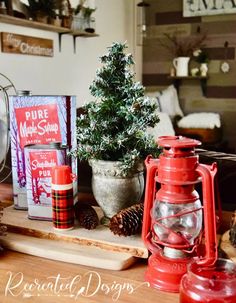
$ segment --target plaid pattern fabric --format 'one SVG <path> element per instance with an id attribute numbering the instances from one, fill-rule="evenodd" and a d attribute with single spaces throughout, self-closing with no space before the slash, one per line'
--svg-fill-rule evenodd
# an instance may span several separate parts
<path id="1" fill-rule="evenodd" d="M 73 189 L 65 190 L 54 190 L 53 188 L 51 193 L 52 199 L 52 205 L 53 217 L 52 219 L 54 227 L 60 229 L 68 229 L 73 227 L 74 225 L 74 219 L 73 198 Z"/>

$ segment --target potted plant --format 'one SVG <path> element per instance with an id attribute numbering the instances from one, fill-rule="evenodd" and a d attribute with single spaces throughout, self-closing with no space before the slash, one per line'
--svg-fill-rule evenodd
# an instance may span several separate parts
<path id="1" fill-rule="evenodd" d="M 91 21 L 93 21 L 91 16 L 96 10 L 96 8 L 95 7 L 91 7 L 87 4 L 85 0 L 81 0 L 79 4 L 77 5 L 73 11 L 75 21 L 77 18 L 79 22 L 80 21 L 82 21 L 77 23 L 79 23 L 78 28 L 79 29 L 85 30 L 87 32 L 94 33 L 95 31 L 91 24 Z"/>
<path id="2" fill-rule="evenodd" d="M 48 23 L 48 18 L 55 18 L 56 14 L 55 13 L 56 7 L 57 9 L 56 0 L 28 0 L 29 6 L 29 10 L 33 18 L 40 22 Z"/>
<path id="3" fill-rule="evenodd" d="M 160 42 L 161 45 L 169 50 L 174 56 L 173 64 L 175 68 L 176 72 L 176 76 L 178 76 L 183 77 L 188 76 L 188 65 L 191 58 L 193 54 L 193 52 L 203 46 L 203 42 L 204 42 L 206 38 L 206 34 L 202 34 L 198 33 L 194 35 L 186 36 L 179 35 L 176 33 L 171 34 L 165 33 L 164 35 L 164 39 L 161 39 Z"/>
<path id="4" fill-rule="evenodd" d="M 142 196 L 144 185 L 143 170 L 144 168 L 143 161 L 149 153 L 155 156 L 159 155 L 157 146 L 153 137 L 147 134 L 146 130 L 148 126 L 153 127 L 159 120 L 156 110 L 157 105 L 148 98 L 144 96 L 144 87 L 138 82 L 134 82 L 134 74 L 130 68 L 134 64 L 132 54 L 125 54 L 126 44 L 118 43 L 113 43 L 108 49 L 108 53 L 101 57 L 102 67 L 97 70 L 96 77 L 90 87 L 90 92 L 97 99 L 90 102 L 83 107 L 84 113 L 78 118 L 77 125 L 77 136 L 78 144 L 76 153 L 79 159 L 84 160 L 88 160 L 93 172 L 92 181 L 92 188 L 95 198 L 104 212 L 106 218 L 110 218 L 120 210 L 140 200 Z"/>

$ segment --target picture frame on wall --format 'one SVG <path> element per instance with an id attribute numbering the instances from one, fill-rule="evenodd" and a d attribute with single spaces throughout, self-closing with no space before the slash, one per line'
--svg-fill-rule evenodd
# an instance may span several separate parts
<path id="1" fill-rule="evenodd" d="M 212 15 L 235 14 L 236 12 L 236 0 L 183 0 L 183 16 L 186 17 L 205 16 Z"/>

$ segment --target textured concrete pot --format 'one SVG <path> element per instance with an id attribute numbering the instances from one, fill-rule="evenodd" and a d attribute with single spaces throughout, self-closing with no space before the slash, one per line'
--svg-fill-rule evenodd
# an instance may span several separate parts
<path id="1" fill-rule="evenodd" d="M 132 205 L 140 201 L 143 193 L 144 187 L 144 173 L 143 175 L 144 166 L 142 162 L 136 167 L 130 171 L 128 175 L 124 177 L 121 172 L 120 165 L 120 161 L 114 161 L 94 160 L 94 159 L 89 161 L 89 163 L 92 168 L 92 188 L 94 196 L 98 204 L 104 212 L 105 218 L 109 219 L 118 212 L 122 209 Z M 105 219 L 103 219 L 103 223 L 107 223 Z"/>

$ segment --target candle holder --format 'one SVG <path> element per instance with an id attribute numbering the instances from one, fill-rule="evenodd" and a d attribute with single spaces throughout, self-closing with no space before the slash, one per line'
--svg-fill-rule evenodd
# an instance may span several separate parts
<path id="1" fill-rule="evenodd" d="M 218 259 L 214 265 L 210 267 L 204 267 L 200 266 L 195 262 L 189 265 L 188 268 L 187 274 L 184 275 L 181 281 L 180 290 L 180 303 L 232 303 L 236 302 L 236 264 L 229 260 L 222 259 Z"/>

